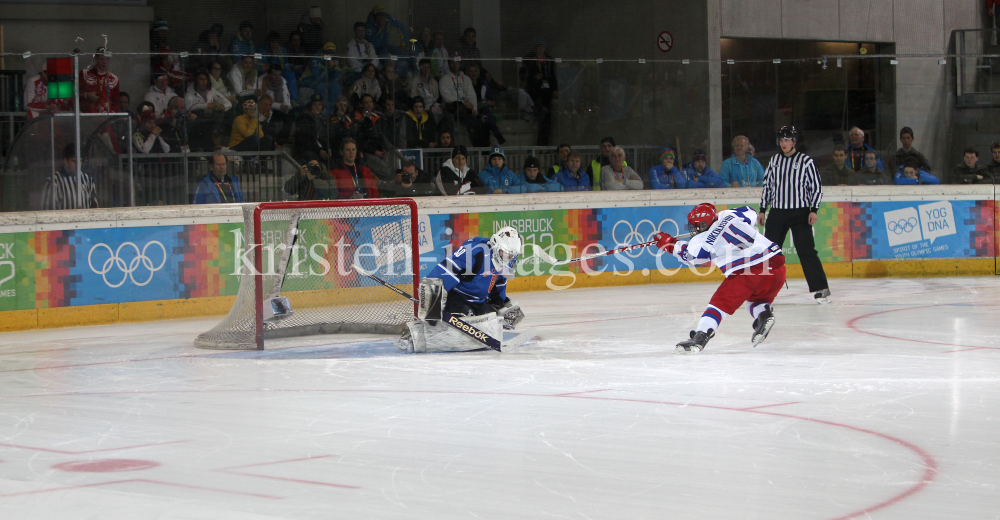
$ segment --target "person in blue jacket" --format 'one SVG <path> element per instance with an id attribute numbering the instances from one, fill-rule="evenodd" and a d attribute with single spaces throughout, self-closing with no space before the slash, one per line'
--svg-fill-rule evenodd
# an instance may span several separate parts
<path id="1" fill-rule="evenodd" d="M 489 158 L 489 166 L 483 169 L 479 174 L 479 179 L 486 188 L 486 193 L 491 194 L 524 193 L 524 180 L 522 174 L 515 173 L 508 169 L 505 164 L 505 155 L 503 151 L 499 146 L 495 146 L 491 151 Z"/>
<path id="2" fill-rule="evenodd" d="M 506 295 L 507 277 L 513 276 L 517 259 L 522 247 L 521 239 L 515 229 L 509 226 L 499 229 L 491 238 L 475 237 L 464 242 L 460 248 L 432 269 L 426 278 L 439 278 L 447 295 L 444 311 L 448 313 L 477 316 L 517 305 Z"/>
<path id="3" fill-rule="evenodd" d="M 699 149 L 694 153 L 692 162 L 682 171 L 679 179 L 675 177 L 677 188 L 685 188 L 689 189 L 702 188 L 722 188 L 727 187 L 726 182 L 714 171 L 707 167 L 707 156 L 703 150 Z M 680 186 L 683 182 L 684 186 Z"/>
<path id="4" fill-rule="evenodd" d="M 659 152 L 660 164 L 652 167 L 649 172 L 649 180 L 651 189 L 671 189 L 675 188 L 675 180 L 680 176 L 680 172 L 674 165 L 676 161 L 676 154 L 674 150 L 670 148 L 665 148 Z"/>
<path id="5" fill-rule="evenodd" d="M 300 81 L 301 87 L 314 89 L 314 93 L 319 94 L 326 100 L 334 100 L 342 94 L 341 81 L 341 71 L 338 58 L 333 57 L 336 52 L 336 45 L 332 42 L 327 42 L 314 58 L 310 59 L 307 70 L 303 74 Z M 330 57 L 329 61 L 325 57 Z"/>
<path id="6" fill-rule="evenodd" d="M 758 187 L 762 186 L 764 171 L 761 163 L 747 153 L 750 145 L 748 138 L 741 135 L 733 139 L 732 146 L 733 155 L 724 161 L 718 175 L 731 187 Z"/>
<path id="7" fill-rule="evenodd" d="M 549 192 L 557 192 L 562 191 L 561 183 L 545 177 L 541 172 L 539 160 L 533 156 L 528 156 L 524 162 L 524 193 Z"/>
<path id="8" fill-rule="evenodd" d="M 562 190 L 567 192 L 578 191 L 591 191 L 591 185 L 590 177 L 582 167 L 582 159 L 579 153 L 574 151 L 570 151 L 567 156 L 566 167 L 559 170 L 553 178 L 562 186 Z"/>
<path id="9" fill-rule="evenodd" d="M 940 180 L 936 177 L 924 171 L 919 169 L 919 164 L 915 158 L 908 158 L 905 163 L 902 169 L 895 173 L 895 185 L 911 185 L 922 184 L 933 185 L 940 184 Z"/>
<path id="10" fill-rule="evenodd" d="M 220 153 L 216 153 L 212 157 L 211 172 L 197 179 L 194 200 L 195 204 L 230 203 L 240 203 L 244 201 L 237 177 L 227 175 L 227 161 L 226 156 Z"/>
<path id="11" fill-rule="evenodd" d="M 391 14 L 387 13 L 382 5 L 375 5 L 369 14 L 366 21 L 366 38 L 374 47 L 377 55 L 382 56 L 393 54 L 399 54 L 401 50 L 398 46 L 394 45 L 392 32 L 396 32 L 397 42 L 409 42 L 409 31 L 404 23 L 394 18 Z"/>

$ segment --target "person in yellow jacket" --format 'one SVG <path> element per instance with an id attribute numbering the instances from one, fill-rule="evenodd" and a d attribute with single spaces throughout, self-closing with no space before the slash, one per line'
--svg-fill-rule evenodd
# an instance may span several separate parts
<path id="1" fill-rule="evenodd" d="M 258 117 L 258 110 L 256 102 L 250 98 L 243 103 L 244 113 L 233 120 L 229 149 L 236 151 L 274 151 L 274 142 L 272 136 L 265 136 L 261 127 Z"/>
<path id="2" fill-rule="evenodd" d="M 601 171 L 603 167 L 611 164 L 610 157 L 611 150 L 616 146 L 614 138 L 609 136 L 602 139 L 600 145 L 601 156 L 594 160 L 590 165 L 588 173 L 589 174 L 593 191 L 600 191 L 602 188 Z M 623 164 L 627 165 L 627 161 Z"/>

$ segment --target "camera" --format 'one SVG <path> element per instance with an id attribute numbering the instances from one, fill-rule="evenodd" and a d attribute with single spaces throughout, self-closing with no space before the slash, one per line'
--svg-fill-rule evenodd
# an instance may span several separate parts
<path id="1" fill-rule="evenodd" d="M 308 164 L 307 166 L 310 173 L 314 176 L 320 176 L 322 173 L 322 169 L 320 165 L 314 164 Z"/>
<path id="2" fill-rule="evenodd" d="M 407 173 L 403 173 L 402 176 L 402 181 L 404 184 L 408 184 L 412 182 L 411 179 L 412 179 L 411 174 Z"/>

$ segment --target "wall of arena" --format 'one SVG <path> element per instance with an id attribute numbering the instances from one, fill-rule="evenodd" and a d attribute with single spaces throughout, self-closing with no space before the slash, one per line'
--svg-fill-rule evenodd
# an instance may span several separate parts
<path id="1" fill-rule="evenodd" d="M 234 275 L 242 246 L 242 213 L 240 205 L 215 205 L 0 214 L 0 331 L 154 320 L 225 314 L 230 310 L 239 286 L 239 276 Z M 999 191 L 993 186 L 827 187 L 815 234 L 820 256 L 830 277 L 940 276 L 997 274 Z M 759 204 L 759 190 L 751 189 L 540 194 L 519 196 L 436 197 L 419 199 L 418 235 L 421 273 L 425 273 L 470 237 L 488 236 L 503 225 L 515 226 L 528 244 L 537 244 L 560 259 L 646 241 L 659 230 L 676 235 L 692 205 L 706 200 L 724 207 Z M 568 267 L 520 267 L 509 291 L 562 290 L 584 287 L 710 281 L 722 279 L 717 270 L 683 268 L 672 258 L 649 248 Z M 802 277 L 791 242 L 784 244 L 792 277 Z"/>

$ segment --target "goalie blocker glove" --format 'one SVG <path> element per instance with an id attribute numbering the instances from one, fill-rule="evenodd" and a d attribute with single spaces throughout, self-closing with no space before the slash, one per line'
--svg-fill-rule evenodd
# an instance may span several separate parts
<path id="1" fill-rule="evenodd" d="M 497 314 L 504 319 L 504 329 L 513 329 L 523 320 L 525 316 L 518 303 L 512 299 L 508 299 L 506 303 L 502 307 L 497 310 Z"/>

